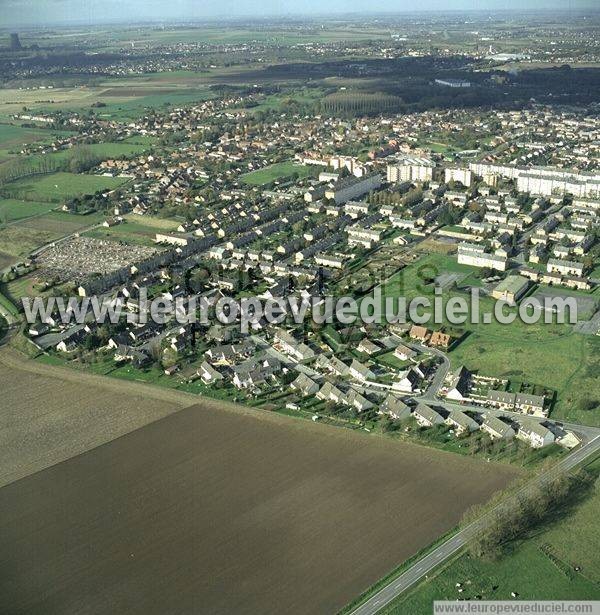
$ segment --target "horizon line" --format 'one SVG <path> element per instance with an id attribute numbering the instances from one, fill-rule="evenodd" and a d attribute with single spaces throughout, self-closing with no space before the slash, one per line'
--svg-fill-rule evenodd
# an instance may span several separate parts
<path id="1" fill-rule="evenodd" d="M 556 14 L 564 15 L 566 13 L 581 16 L 591 14 L 600 16 L 600 6 L 595 7 L 563 8 L 524 8 L 520 9 L 508 8 L 480 9 L 444 9 L 424 8 L 417 10 L 372 11 L 368 10 L 326 13 L 328 12 L 310 14 L 290 12 L 286 14 L 256 15 L 251 13 L 235 15 L 215 15 L 203 17 L 193 17 L 189 18 L 149 17 L 142 20 L 101 18 L 92 22 L 83 18 L 79 19 L 38 22 L 9 22 L 0 26 L 0 32 L 8 31 L 17 27 L 28 28 L 60 27 L 118 25 L 126 26 L 147 25 L 183 25 L 246 22 L 283 22 L 295 20 L 313 21 L 320 19 L 349 19 L 367 16 L 373 18 L 382 17 L 399 16 L 440 15 L 484 15 L 513 14 L 517 15 Z"/>

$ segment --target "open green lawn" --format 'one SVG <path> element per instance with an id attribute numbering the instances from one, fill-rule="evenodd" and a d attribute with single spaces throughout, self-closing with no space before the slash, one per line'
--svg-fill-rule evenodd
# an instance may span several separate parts
<path id="1" fill-rule="evenodd" d="M 513 551 L 496 562 L 484 562 L 464 554 L 450 562 L 437 573 L 418 585 L 383 611 L 387 615 L 418 615 L 431 612 L 433 600 L 472 599 L 479 595 L 485 600 L 511 600 L 511 592 L 518 593 L 518 600 L 587 600 L 600 598 L 600 552 L 597 547 L 600 542 L 600 526 L 597 521 L 600 508 L 600 489 L 597 483 L 593 493 L 558 521 L 517 545 Z M 597 460 L 590 465 L 596 472 L 599 466 Z M 455 583 L 461 583 L 464 591 L 459 593 Z"/>
<path id="2" fill-rule="evenodd" d="M 105 143 L 98 143 L 81 146 L 99 161 L 116 158 L 129 158 L 142 153 L 148 150 L 151 144 L 148 142 L 109 142 Z M 19 159 L 24 165 L 26 163 L 31 171 L 35 172 L 42 167 L 42 160 L 52 165 L 51 169 L 68 169 L 70 160 L 73 155 L 73 149 L 66 149 L 47 154 L 34 154 L 27 156 L 20 156 Z"/>
<path id="3" fill-rule="evenodd" d="M 499 562 L 489 563 L 474 560 L 466 554 L 460 557 L 428 582 L 423 583 L 401 600 L 400 599 L 381 612 L 387 615 L 421 615 L 432 612 L 433 600 L 473 599 L 479 595 L 485 600 L 511 600 L 511 592 L 518 593 L 519 600 L 543 599 L 570 600 L 598 599 L 600 590 L 597 584 L 590 581 L 582 574 L 566 575 L 541 549 L 538 540 L 520 545 L 513 554 Z M 455 583 L 463 583 L 464 592 L 459 593 Z"/>
<path id="4" fill-rule="evenodd" d="M 126 216 L 125 220 L 122 224 L 108 228 L 102 227 L 94 229 L 84 234 L 88 236 L 101 239 L 108 239 L 139 245 L 147 245 L 152 246 L 156 245 L 154 240 L 157 232 L 173 232 L 179 226 L 180 222 L 170 219 L 158 218 L 147 216 L 137 216 L 132 214 Z"/>
<path id="5" fill-rule="evenodd" d="M 60 172 L 52 174 L 30 177 L 19 180 L 6 185 L 4 191 L 15 198 L 26 200 L 52 202 L 58 203 L 74 197 L 106 190 L 113 190 L 124 184 L 128 180 L 124 178 L 117 178 L 102 176 Z"/>
<path id="6" fill-rule="evenodd" d="M 259 170 L 242 175 L 241 179 L 244 183 L 255 186 L 262 186 L 278 180 L 280 181 L 289 178 L 296 173 L 300 177 L 306 177 L 311 175 L 313 171 L 308 167 L 295 164 L 292 160 L 274 164 Z"/>
<path id="7" fill-rule="evenodd" d="M 433 296 L 434 288 L 430 281 L 445 273 L 460 274 L 461 278 L 461 285 L 481 286 L 481 281 L 477 276 L 477 270 L 466 265 L 457 264 L 456 256 L 441 254 L 427 254 L 394 275 L 382 285 L 382 293 L 384 297 L 405 297 L 409 300 L 419 296 Z"/>
<path id="8" fill-rule="evenodd" d="M 32 218 L 23 220 L 13 225 L 0 229 L 0 266 L 6 260 L 5 266 L 26 256 L 32 251 L 46 244 L 99 222 L 102 218 L 101 214 L 79 215 L 56 211 L 51 211 L 45 214 Z"/>
<path id="9" fill-rule="evenodd" d="M 58 136 L 66 136 L 72 133 L 65 131 L 59 131 L 41 128 L 36 128 L 24 127 L 14 124 L 0 124 L 0 158 L 12 152 L 19 152 L 24 145 L 34 143 L 50 143 Z"/>
<path id="10" fill-rule="evenodd" d="M 56 203 L 43 203 L 32 201 L 27 201 L 12 199 L 6 199 L 0 198 L 0 223 L 10 222 L 46 213 L 56 207 Z"/>
<path id="11" fill-rule="evenodd" d="M 542 322 L 535 324 L 526 324 L 518 319 L 509 325 L 500 324 L 494 320 L 489 324 L 468 322 L 461 326 L 468 334 L 449 354 L 453 368 L 463 365 L 481 375 L 500 377 L 544 386 L 557 391 L 557 401 L 552 414 L 553 418 L 600 426 L 600 337 L 576 334 L 570 325 L 546 324 Z M 456 257 L 433 254 L 426 256 L 397 274 L 384 287 L 385 296 L 404 295 L 410 299 L 421 294 L 432 299 L 433 287 L 426 280 L 445 271 L 463 273 L 467 276 L 462 283 L 474 280 L 475 270 L 470 267 L 456 264 Z M 479 312 L 492 311 L 493 301 L 488 298 L 482 298 Z M 585 409 L 585 400 L 596 402 L 596 409 Z M 447 291 L 446 297 L 455 291 Z"/>

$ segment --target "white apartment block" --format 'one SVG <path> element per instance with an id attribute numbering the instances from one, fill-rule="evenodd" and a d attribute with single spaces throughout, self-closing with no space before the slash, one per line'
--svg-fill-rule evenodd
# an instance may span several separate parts
<path id="1" fill-rule="evenodd" d="M 414 182 L 419 181 L 423 182 L 432 180 L 435 163 L 431 160 L 427 158 L 407 157 L 402 159 L 396 164 L 387 166 L 387 181 L 391 183 Z"/>
<path id="2" fill-rule="evenodd" d="M 444 172 L 444 180 L 446 184 L 452 181 L 460 183 L 466 187 L 470 187 L 472 182 L 472 172 L 470 169 L 462 168 L 446 168 Z"/>
<path id="3" fill-rule="evenodd" d="M 550 273 L 556 272 L 564 275 L 583 276 L 584 267 L 583 264 L 575 261 L 570 261 L 555 259 L 549 259 L 547 265 L 547 272 Z"/>
<path id="4" fill-rule="evenodd" d="M 479 246 L 475 246 L 471 247 L 469 243 L 459 247 L 458 254 L 458 263 L 481 268 L 488 268 L 500 271 L 505 271 L 507 268 L 507 258 L 505 257 L 487 253 Z M 473 248 L 478 248 L 477 250 Z"/>

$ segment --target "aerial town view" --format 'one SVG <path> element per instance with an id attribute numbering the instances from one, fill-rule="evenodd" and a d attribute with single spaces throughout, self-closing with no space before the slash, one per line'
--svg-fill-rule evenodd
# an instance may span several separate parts
<path id="1" fill-rule="evenodd" d="M 436 613 L 600 613 L 600 6 L 596 0 L 447 0 L 353 2 L 280 1 L 3 0 L 0 4 L 0 615 L 213 615 L 418 615 Z"/>

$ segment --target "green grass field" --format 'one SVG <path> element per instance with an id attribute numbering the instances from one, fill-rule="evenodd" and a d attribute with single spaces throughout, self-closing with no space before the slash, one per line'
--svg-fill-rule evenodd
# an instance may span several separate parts
<path id="1" fill-rule="evenodd" d="M 93 194 L 98 191 L 113 190 L 124 184 L 128 179 L 60 172 L 52 174 L 25 178 L 6 185 L 4 191 L 15 198 L 30 201 L 42 201 L 59 203 L 71 198 L 88 194 Z"/>
<path id="2" fill-rule="evenodd" d="M 145 109 L 184 104 L 205 100 L 214 95 L 200 78 L 201 74 L 194 74 L 194 78 L 175 82 L 159 75 L 156 82 L 153 74 L 136 79 L 129 79 L 126 83 L 118 79 L 93 80 L 89 85 L 82 87 L 79 83 L 71 85 L 58 85 L 50 90 L 23 90 L 7 88 L 0 90 L 0 117 L 8 122 L 10 114 L 20 112 L 23 106 L 39 112 L 72 111 L 91 110 L 100 117 L 110 117 L 126 119 L 133 119 L 143 114 Z M 97 103 L 103 103 L 101 107 L 91 107 Z M 0 155 L 3 146 L 0 142 Z"/>
<path id="3" fill-rule="evenodd" d="M 520 545 L 511 557 L 504 558 L 501 562 L 486 563 L 473 559 L 467 555 L 463 555 L 435 576 L 435 580 L 419 585 L 416 590 L 381 612 L 387 615 L 420 615 L 431 612 L 434 600 L 472 599 L 479 595 L 485 600 L 511 600 L 511 592 L 517 592 L 520 600 L 542 599 L 568 600 L 598 599 L 600 589 L 597 585 L 580 574 L 576 574 L 571 578 L 561 571 L 551 559 L 541 550 L 537 541 Z M 455 583 L 463 583 L 464 592 L 459 593 Z"/>
<path id="4" fill-rule="evenodd" d="M 500 324 L 494 320 L 489 324 L 467 322 L 461 326 L 468 334 L 449 354 L 453 368 L 463 365 L 481 375 L 508 378 L 512 380 L 541 385 L 557 391 L 557 399 L 552 418 L 600 426 L 600 337 L 575 334 L 571 325 L 547 324 L 543 323 L 527 324 L 518 319 L 509 325 Z M 466 276 L 462 283 L 480 284 L 472 267 L 456 264 L 456 257 L 430 253 L 395 275 L 384 286 L 384 296 L 406 296 L 409 300 L 419 295 L 433 297 L 433 286 L 426 281 L 444 272 L 457 272 Z M 493 301 L 488 298 L 481 298 L 480 313 L 493 310 Z M 586 399 L 597 403 L 595 410 L 584 409 Z M 445 296 L 456 292 L 447 290 Z"/>
<path id="5" fill-rule="evenodd" d="M 248 185 L 257 186 L 261 186 L 266 185 L 275 181 L 280 181 L 289 178 L 295 174 L 301 177 L 307 177 L 312 174 L 312 170 L 308 167 L 298 165 L 291 161 L 287 161 L 274 164 L 259 170 L 242 175 L 241 180 Z"/>
<path id="6" fill-rule="evenodd" d="M 110 159 L 130 158 L 148 150 L 151 144 L 150 142 L 109 142 L 105 143 L 98 143 L 81 146 L 99 161 Z M 43 155 L 38 154 L 34 154 L 27 156 L 20 156 L 19 159 L 22 163 L 27 163 L 29 169 L 34 172 L 41 167 L 42 160 L 53 165 L 50 169 L 69 169 L 69 164 L 70 160 L 73 155 L 73 150 L 69 149 L 59 151 Z"/>
<path id="7" fill-rule="evenodd" d="M 8 156 L 13 151 L 18 152 L 24 145 L 34 143 L 50 143 L 58 136 L 66 136 L 73 133 L 66 131 L 58 131 L 41 128 L 25 128 L 21 126 L 13 124 L 0 124 L 0 159 L 4 156 Z"/>
<path id="8" fill-rule="evenodd" d="M 0 261 L 7 261 L 4 266 L 26 256 L 32 251 L 46 244 L 99 222 L 102 218 L 101 214 L 79 215 L 56 211 L 51 211 L 37 217 L 23 220 L 13 225 L 0 229 Z"/>
<path id="9" fill-rule="evenodd" d="M 56 203 L 44 203 L 32 201 L 25 201 L 13 199 L 4 199 L 0 198 L 0 223 L 4 223 L 18 220 L 46 213 L 56 207 Z"/>
<path id="10" fill-rule="evenodd" d="M 176 230 L 180 223 L 176 220 L 146 216 L 138 216 L 132 214 L 125 216 L 125 222 L 119 225 L 108 228 L 103 227 L 94 229 L 84 234 L 87 236 L 102 239 L 108 239 L 138 245 L 155 246 L 155 236 L 157 232 L 171 232 Z"/>

